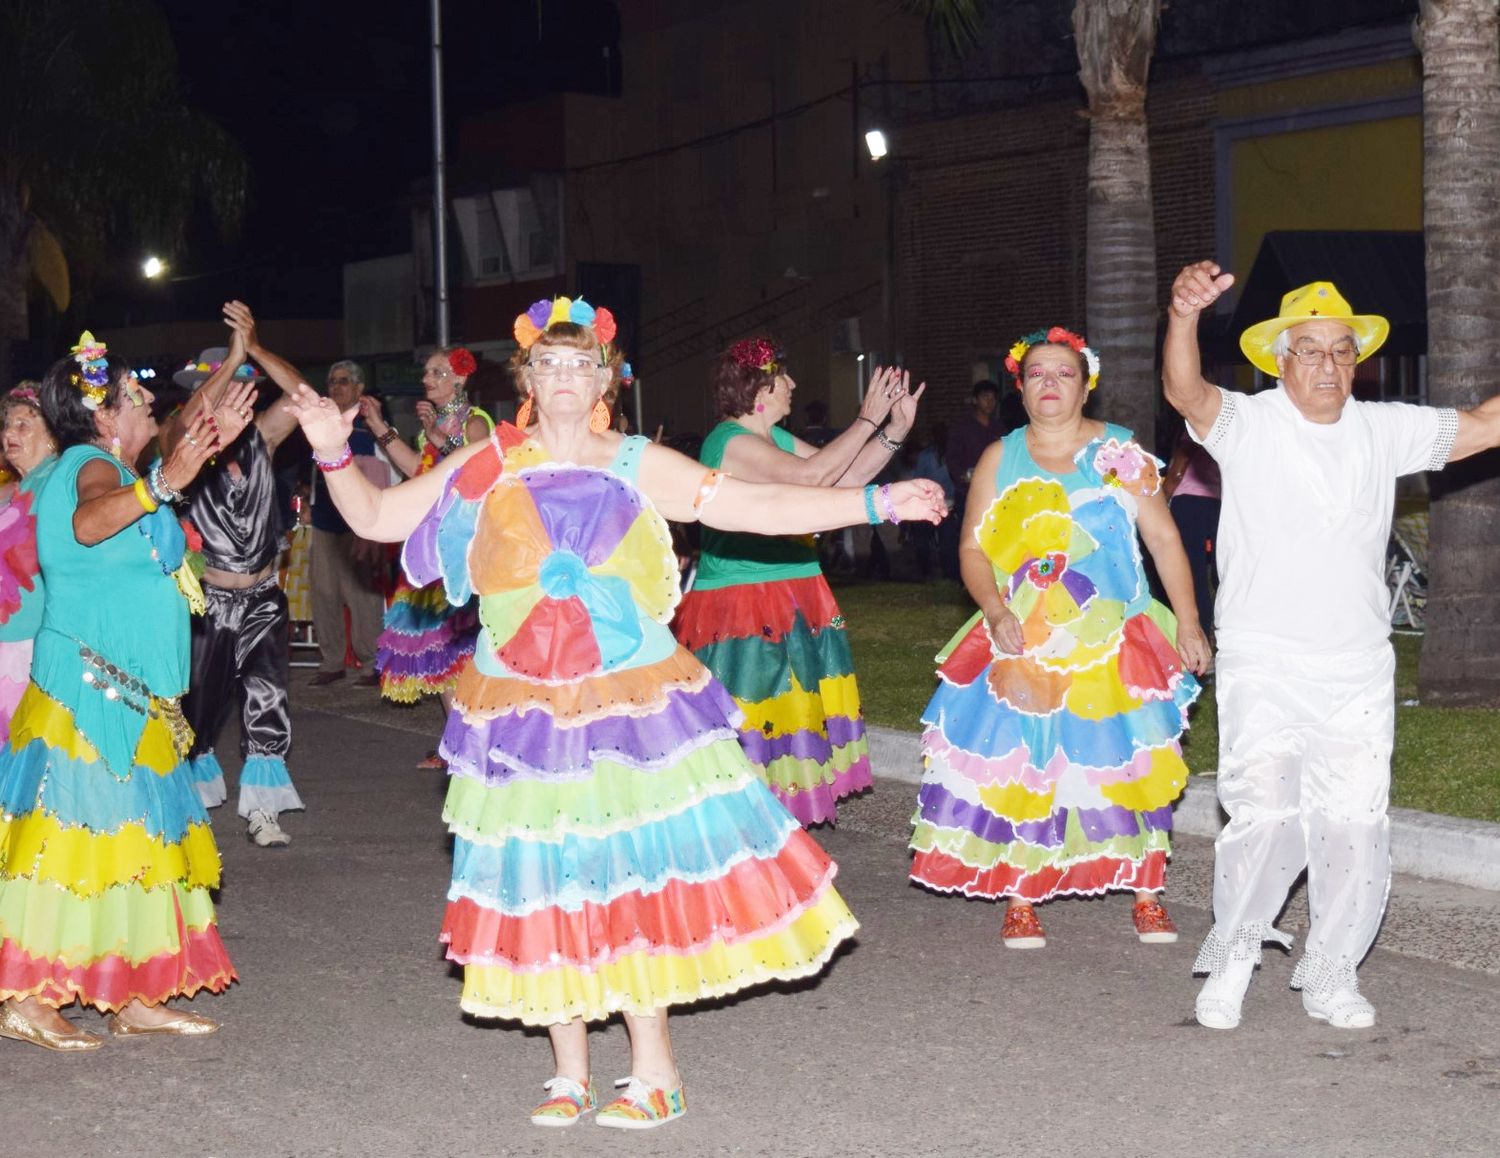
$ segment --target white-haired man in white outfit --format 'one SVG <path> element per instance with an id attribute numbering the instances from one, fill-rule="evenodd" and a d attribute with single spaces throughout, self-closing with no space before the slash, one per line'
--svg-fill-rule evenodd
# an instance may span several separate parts
<path id="1" fill-rule="evenodd" d="M 1230 820 L 1215 843 L 1214 923 L 1194 967 L 1209 976 L 1196 1000 L 1196 1019 L 1208 1028 L 1233 1029 L 1265 940 L 1291 945 L 1271 924 L 1305 867 L 1312 923 L 1291 982 L 1309 1015 L 1347 1029 L 1373 1026 L 1375 1009 L 1359 992 L 1355 970 L 1375 939 L 1386 901 L 1390 872 L 1387 810 L 1394 725 L 1394 656 L 1390 641 L 1383 566 L 1398 476 L 1433 469 L 1500 444 L 1500 396 L 1468 411 L 1350 400 L 1355 364 L 1374 353 L 1389 334 L 1385 318 L 1356 314 L 1330 282 L 1315 282 L 1287 293 L 1278 316 L 1246 329 L 1239 342 L 1250 362 L 1278 379 L 1277 388 L 1250 395 L 1220 389 L 1202 377 L 1197 338 L 1197 317 L 1233 284 L 1233 277 L 1208 260 L 1185 267 L 1173 282 L 1163 360 L 1165 395 L 1222 469 L 1223 505 L 1217 544 L 1220 581 L 1215 614 L 1219 652 L 1216 673 L 1220 726 L 1218 795 Z"/>

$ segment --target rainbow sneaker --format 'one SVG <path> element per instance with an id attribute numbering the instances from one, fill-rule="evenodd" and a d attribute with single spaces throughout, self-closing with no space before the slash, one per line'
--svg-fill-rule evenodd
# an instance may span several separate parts
<path id="1" fill-rule="evenodd" d="M 552 1127 L 564 1127 L 573 1125 L 585 1115 L 597 1108 L 597 1100 L 591 1084 L 585 1086 L 570 1078 L 558 1076 L 547 1081 L 543 1087 L 551 1096 L 531 1111 L 530 1120 L 533 1125 Z"/>
<path id="2" fill-rule="evenodd" d="M 684 1115 L 686 1111 L 684 1094 L 681 1087 L 671 1091 L 651 1088 L 634 1076 L 616 1081 L 616 1087 L 624 1089 L 622 1093 L 597 1113 L 596 1122 L 599 1126 L 623 1129 L 651 1129 L 665 1124 Z"/>

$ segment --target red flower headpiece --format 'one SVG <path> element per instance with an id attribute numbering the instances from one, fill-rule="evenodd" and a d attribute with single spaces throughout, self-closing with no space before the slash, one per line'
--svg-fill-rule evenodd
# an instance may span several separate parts
<path id="1" fill-rule="evenodd" d="M 1012 374 L 1017 389 L 1022 386 L 1021 367 L 1028 351 L 1037 344 L 1053 344 L 1067 346 L 1079 354 L 1085 362 L 1088 374 L 1087 389 L 1091 391 L 1097 386 L 1100 369 L 1099 357 L 1087 344 L 1083 337 L 1060 326 L 1054 326 L 1048 329 L 1036 331 L 1017 340 L 1011 348 L 1004 362 L 1005 367 Z"/>
<path id="2" fill-rule="evenodd" d="M 784 352 L 779 350 L 764 338 L 739 340 L 730 347 L 728 353 L 735 362 L 744 368 L 757 370 L 767 374 L 776 375 L 780 370 Z"/>
<path id="3" fill-rule="evenodd" d="M 448 355 L 448 361 L 450 368 L 454 374 L 466 378 L 474 373 L 477 368 L 477 362 L 473 354 L 466 348 L 461 347 L 451 351 Z"/>

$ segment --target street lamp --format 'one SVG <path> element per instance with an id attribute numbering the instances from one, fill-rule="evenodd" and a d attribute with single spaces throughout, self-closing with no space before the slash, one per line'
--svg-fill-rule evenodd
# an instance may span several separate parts
<path id="1" fill-rule="evenodd" d="M 871 161 L 879 161 L 887 155 L 888 146 L 885 134 L 879 129 L 873 129 L 866 132 L 865 141 Z"/>
<path id="2" fill-rule="evenodd" d="M 142 265 L 142 274 L 148 279 L 156 279 L 165 273 L 167 267 L 165 262 L 154 254 L 146 258 Z"/>

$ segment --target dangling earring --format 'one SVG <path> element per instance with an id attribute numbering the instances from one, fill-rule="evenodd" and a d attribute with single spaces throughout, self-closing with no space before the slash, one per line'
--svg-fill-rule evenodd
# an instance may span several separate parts
<path id="1" fill-rule="evenodd" d="M 110 454 L 118 460 L 122 459 L 122 442 L 118 435 L 111 437 L 110 448 Z"/>
<path id="2" fill-rule="evenodd" d="M 532 413 L 532 399 L 529 395 L 516 411 L 515 425 L 523 431 L 529 426 Z"/>
<path id="3" fill-rule="evenodd" d="M 596 403 L 590 414 L 588 425 L 589 430 L 596 434 L 601 433 L 609 428 L 611 421 L 610 409 L 602 397 Z"/>

